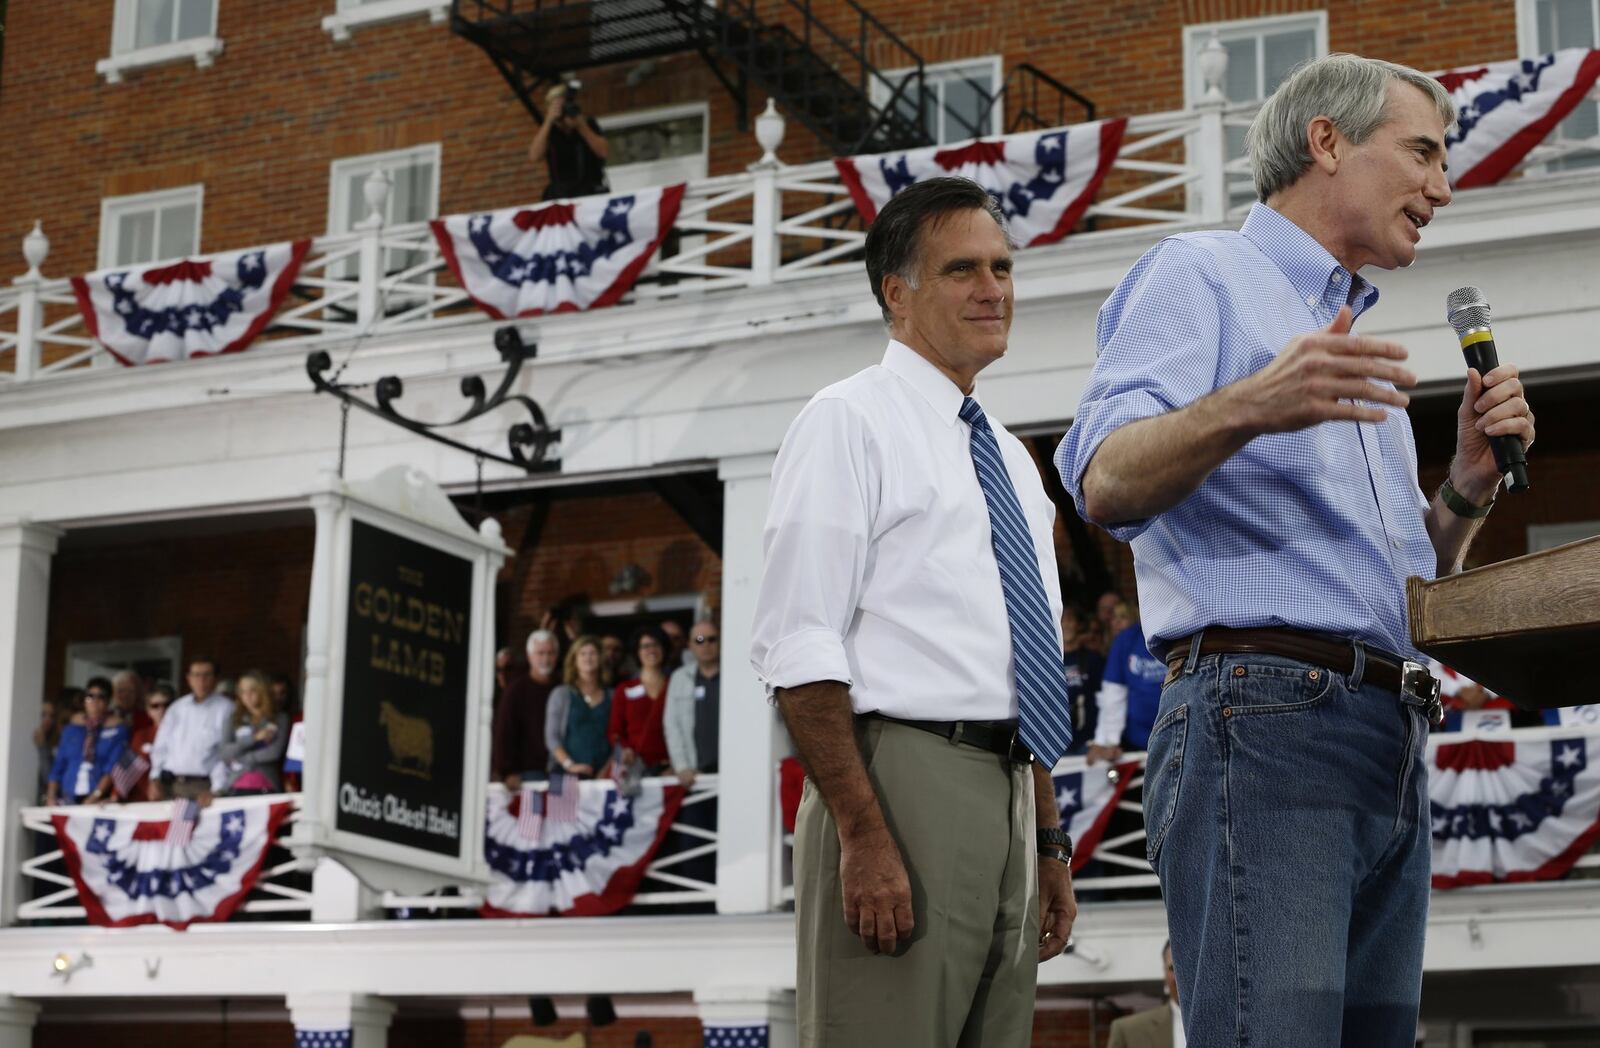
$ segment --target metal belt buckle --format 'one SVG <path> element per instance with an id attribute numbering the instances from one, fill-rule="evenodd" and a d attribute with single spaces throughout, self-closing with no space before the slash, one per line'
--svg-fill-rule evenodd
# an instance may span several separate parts
<path id="1" fill-rule="evenodd" d="M 1033 752 L 1019 742 L 1020 726 L 1020 720 L 1012 728 L 1008 742 L 1007 758 L 1013 762 L 1020 764 L 1028 764 L 1034 762 Z"/>
<path id="2" fill-rule="evenodd" d="M 1402 662 L 1401 687 L 1402 694 L 1421 699 L 1426 703 L 1430 723 L 1436 728 L 1443 724 L 1443 710 L 1440 696 L 1441 682 L 1431 674 L 1425 665 L 1409 660 Z"/>

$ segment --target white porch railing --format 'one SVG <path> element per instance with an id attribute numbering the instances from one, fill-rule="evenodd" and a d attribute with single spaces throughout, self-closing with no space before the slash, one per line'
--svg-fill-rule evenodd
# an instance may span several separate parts
<path id="1" fill-rule="evenodd" d="M 1087 867 L 1075 877 L 1075 888 L 1084 904 L 1159 898 L 1158 880 L 1146 861 L 1142 801 L 1144 754 L 1127 754 L 1118 763 L 1136 765 L 1113 816 Z M 690 868 L 715 857 L 718 839 L 714 821 L 680 816 L 669 830 L 659 854 L 647 867 L 644 883 L 630 905 L 647 908 L 692 904 L 712 905 L 717 899 L 715 876 L 696 876 Z M 37 894 L 18 908 L 20 922 L 84 923 L 86 917 L 55 841 L 50 814 L 73 809 L 33 807 L 22 809 L 22 822 L 39 843 L 39 854 L 21 864 L 23 879 Z M 247 914 L 272 914 L 288 920 L 308 920 L 312 909 L 309 877 L 285 850 L 274 848 L 256 886 L 240 911 Z M 481 889 L 460 885 L 424 895 L 384 894 L 381 904 L 386 916 L 394 920 L 433 914 L 465 916 L 483 905 Z M 791 837 L 783 832 L 778 811 L 773 811 L 772 834 L 780 858 L 773 897 L 777 909 L 792 905 Z M 1440 742 L 1463 742 L 1475 739 L 1536 741 L 1560 735 L 1565 729 L 1529 728 L 1492 736 L 1459 734 L 1434 736 Z M 717 775 L 699 776 L 685 798 L 684 809 L 714 805 L 721 789 Z M 1578 860 L 1569 878 L 1600 879 L 1600 843 Z M 1056 773 L 1107 774 L 1108 764 L 1087 765 L 1082 757 L 1068 757 L 1057 764 Z M 1458 888 L 1452 894 L 1494 891 L 1536 891 L 1542 886 L 1537 882 Z M 161 818 L 168 814 L 168 804 L 139 804 L 122 809 Z M 299 794 L 285 795 L 298 809 Z"/>
<path id="2" fill-rule="evenodd" d="M 75 885 L 67 872 L 50 815 L 75 811 L 73 807 L 24 807 L 21 812 L 22 824 L 39 846 L 36 856 L 21 863 L 24 884 L 39 894 L 18 906 L 18 922 L 85 923 L 87 918 Z M 310 877 L 285 849 L 273 846 L 248 898 L 235 912 L 250 914 L 270 914 L 282 919 L 309 919 L 311 915 Z M 118 813 L 164 819 L 171 815 L 171 802 L 122 804 L 115 809 Z M 285 828 L 299 816 L 299 794 L 285 794 L 272 800 L 288 800 L 294 809 L 284 824 Z"/>
<path id="3" fill-rule="evenodd" d="M 699 775 L 684 798 L 679 814 L 669 828 L 656 857 L 648 864 L 641 886 L 630 905 L 650 907 L 685 904 L 715 904 L 716 888 L 714 871 L 710 880 L 686 874 L 685 867 L 709 856 L 714 866 L 717 838 L 714 819 L 684 818 L 692 809 L 714 806 L 719 792 L 718 775 Z M 382 898 L 382 906 L 389 916 L 402 919 L 417 914 L 456 911 L 477 911 L 484 903 L 481 889 L 462 886 L 415 896 L 386 891 Z M 695 822 L 711 822 L 712 828 L 701 827 Z M 491 784 L 490 791 L 504 789 L 497 784 Z M 667 778 L 660 782 L 675 783 L 675 779 Z"/>
<path id="4" fill-rule="evenodd" d="M 654 264 L 622 304 L 820 278 L 859 267 L 865 232 L 831 161 L 788 168 L 773 158 L 743 172 L 689 183 L 675 226 L 679 250 Z M 289 301 L 277 315 L 257 351 L 333 349 L 376 336 L 494 323 L 475 308 L 454 280 L 426 223 L 385 226 L 382 215 L 389 187 L 387 174 L 376 172 L 364 185 L 370 216 L 352 233 L 315 237 Z M 1158 230 L 1183 225 L 1222 225 L 1236 220 L 1249 205 L 1250 179 L 1244 160 L 1227 158 L 1227 129 L 1247 126 L 1256 107 L 1226 105 L 1218 97 L 1192 109 L 1133 117 L 1100 198 L 1087 212 L 1089 228 L 1074 235 L 1081 240 L 1132 224 Z M 90 336 L 79 314 L 69 280 L 45 278 L 40 268 L 48 257 L 49 241 L 37 224 L 22 245 L 28 271 L 0 291 L 0 388 L 116 364 Z M 1530 154 L 1522 167 L 1529 178 L 1548 172 L 1550 163 L 1578 156 L 1600 156 L 1600 139 L 1549 141 Z"/>

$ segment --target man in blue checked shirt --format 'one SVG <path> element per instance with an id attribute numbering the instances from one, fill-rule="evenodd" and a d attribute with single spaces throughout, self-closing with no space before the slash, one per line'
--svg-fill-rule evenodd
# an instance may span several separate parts
<path id="1" fill-rule="evenodd" d="M 1188 1042 L 1201 1045 L 1408 1046 L 1414 1041 L 1429 890 L 1429 829 L 1423 748 L 1434 690 L 1419 676 L 1406 619 L 1404 580 L 1456 571 L 1499 483 L 1487 436 L 1534 438 L 1534 422 L 1514 365 L 1466 375 L 1450 477 L 1431 499 L 1420 491 L 1404 388 L 1416 382 L 1399 344 L 1351 334 L 1352 322 L 1379 297 L 1360 270 L 1410 265 L 1423 227 L 1452 198 L 1445 176 L 1445 131 L 1455 120 L 1450 98 L 1433 79 L 1403 67 L 1343 54 L 1304 65 L 1265 104 L 1246 137 L 1259 198 L 1240 231 L 1191 232 L 1166 239 L 1135 264 L 1099 313 L 1099 360 L 1055 461 L 1081 512 L 1133 546 L 1146 638 L 1170 668 L 1149 742 L 1145 802 L 1148 855 L 1163 883 Z"/>

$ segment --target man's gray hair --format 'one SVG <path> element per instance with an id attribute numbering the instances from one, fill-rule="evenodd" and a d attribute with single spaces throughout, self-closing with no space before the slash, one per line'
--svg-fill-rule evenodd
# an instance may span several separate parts
<path id="1" fill-rule="evenodd" d="M 531 652 L 535 644 L 539 643 L 548 642 L 559 646 L 556 636 L 551 630 L 541 628 L 533 631 L 528 635 L 525 645 L 525 651 Z"/>
<path id="2" fill-rule="evenodd" d="M 1262 201 L 1293 184 L 1313 163 L 1307 140 L 1307 127 L 1314 118 L 1325 115 L 1345 137 L 1358 145 L 1368 140 L 1388 119 L 1385 106 L 1388 85 L 1397 80 L 1423 91 L 1434 105 L 1447 131 L 1456 123 L 1456 110 L 1449 94 L 1437 80 L 1414 69 L 1389 62 L 1336 52 L 1301 65 L 1266 101 L 1249 128 L 1245 140 L 1256 191 Z"/>

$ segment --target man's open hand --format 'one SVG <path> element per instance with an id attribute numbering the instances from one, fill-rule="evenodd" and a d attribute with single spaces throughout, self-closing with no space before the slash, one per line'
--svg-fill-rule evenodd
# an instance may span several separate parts
<path id="1" fill-rule="evenodd" d="M 1069 865 L 1053 858 L 1041 857 L 1039 861 L 1039 895 L 1041 911 L 1039 953 L 1038 959 L 1041 963 L 1061 954 L 1068 943 L 1077 913 L 1077 906 L 1072 885 Z"/>
<path id="2" fill-rule="evenodd" d="M 1384 405 L 1403 408 L 1409 403 L 1409 395 L 1381 383 L 1407 388 L 1416 384 L 1416 374 L 1398 363 L 1409 356 L 1404 347 L 1392 341 L 1351 335 L 1352 311 L 1345 305 L 1325 330 L 1295 336 L 1269 366 L 1230 387 L 1242 420 L 1258 433 L 1292 432 L 1334 419 L 1381 423 L 1388 417 Z"/>

